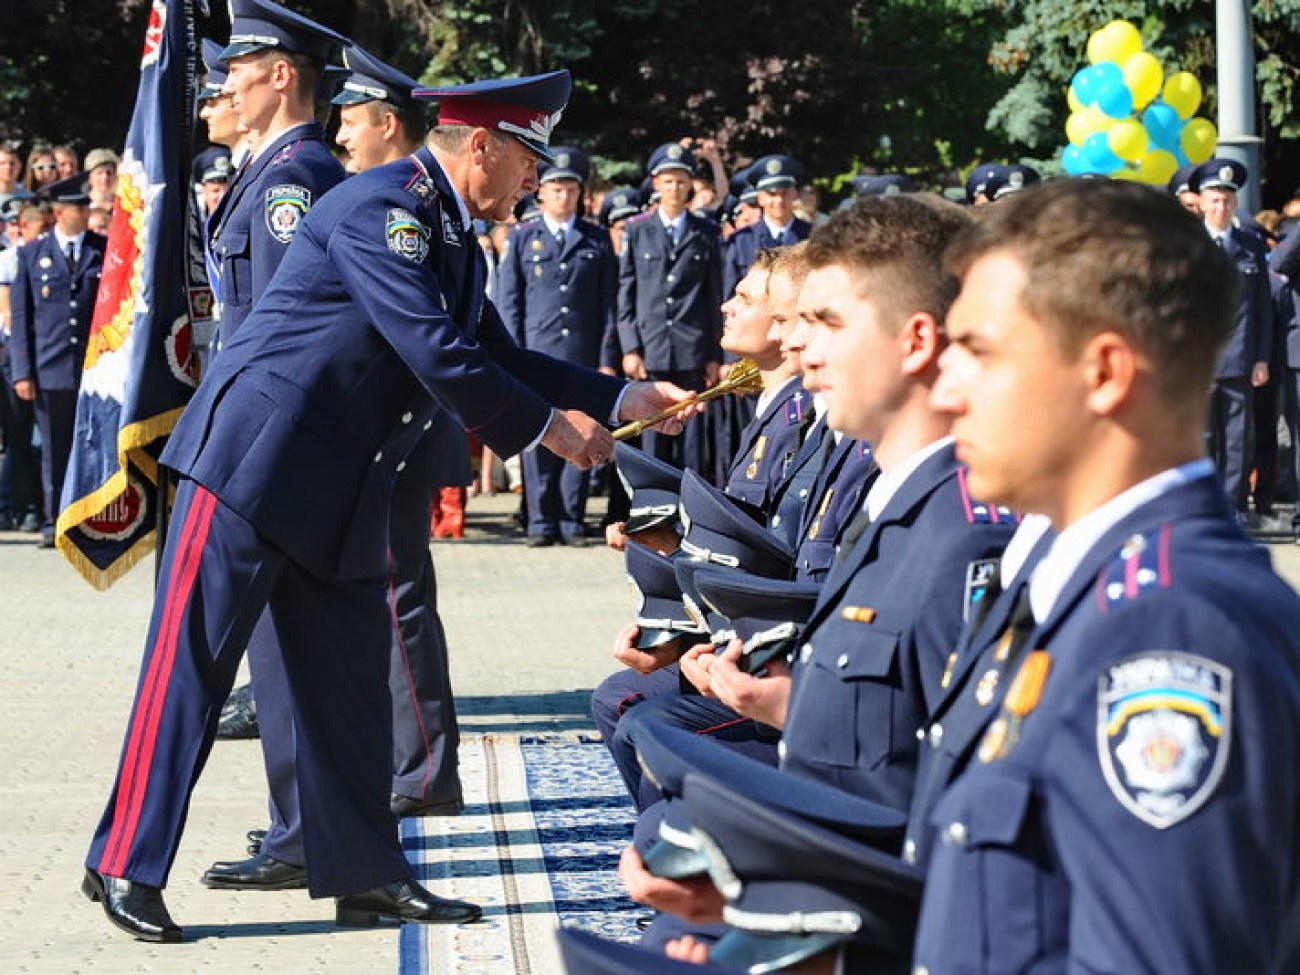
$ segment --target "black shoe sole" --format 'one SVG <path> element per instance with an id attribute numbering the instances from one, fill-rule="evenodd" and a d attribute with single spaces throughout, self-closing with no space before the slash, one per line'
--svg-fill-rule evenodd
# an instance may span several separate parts
<path id="1" fill-rule="evenodd" d="M 336 923 L 339 927 L 352 928 L 372 928 L 378 926 L 384 921 L 403 923 L 461 924 L 481 920 L 482 912 L 461 918 L 431 919 L 406 917 L 401 915 L 340 907 L 336 907 Z"/>
<path id="2" fill-rule="evenodd" d="M 245 891 L 281 891 L 305 889 L 309 886 L 306 877 L 295 878 L 271 884 L 258 882 L 236 881 L 229 881 L 219 877 L 211 877 L 205 874 L 200 879 L 201 884 L 209 889 L 220 890 Z"/>
<path id="3" fill-rule="evenodd" d="M 181 943 L 184 939 L 183 930 L 166 931 L 155 934 L 143 933 L 120 920 L 105 908 L 105 916 L 113 925 L 140 941 L 152 943 Z M 83 878 L 80 891 L 93 903 L 103 903 L 106 899 L 104 889 L 98 878 L 88 871 Z"/>

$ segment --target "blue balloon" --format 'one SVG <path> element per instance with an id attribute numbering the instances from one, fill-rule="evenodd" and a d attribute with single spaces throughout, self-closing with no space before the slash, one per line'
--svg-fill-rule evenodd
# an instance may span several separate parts
<path id="1" fill-rule="evenodd" d="M 1132 94 L 1121 75 L 1118 82 L 1111 80 L 1102 84 L 1097 94 L 1096 107 L 1112 118 L 1127 118 L 1133 110 L 1133 101 Z"/>
<path id="2" fill-rule="evenodd" d="M 1099 132 L 1088 137 L 1080 148 L 1087 172 L 1109 175 L 1121 168 L 1124 164 L 1124 160 L 1117 156 L 1109 147 L 1107 133 Z"/>
<path id="3" fill-rule="evenodd" d="M 1071 176 L 1078 176 L 1088 171 L 1081 147 L 1073 145 L 1068 145 L 1063 152 L 1062 163 L 1065 172 Z"/>
<path id="4" fill-rule="evenodd" d="M 1156 101 L 1145 110 L 1142 117 L 1143 124 L 1147 131 L 1150 143 L 1154 148 L 1175 151 L 1179 148 L 1181 131 L 1185 123 L 1175 109 L 1161 101 Z"/>
<path id="5" fill-rule="evenodd" d="M 1094 105 L 1106 89 L 1113 85 L 1126 87 L 1121 67 L 1111 62 L 1104 62 L 1083 68 L 1075 74 L 1071 83 L 1080 102 L 1085 105 Z"/>

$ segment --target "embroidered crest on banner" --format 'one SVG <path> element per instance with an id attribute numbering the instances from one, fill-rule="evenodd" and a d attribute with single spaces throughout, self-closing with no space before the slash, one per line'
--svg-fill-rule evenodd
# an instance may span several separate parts
<path id="1" fill-rule="evenodd" d="M 1178 652 L 1154 652 L 1134 656 L 1114 664 L 1099 678 L 1097 733 L 1099 755 L 1106 780 L 1117 800 L 1138 818 L 1161 830 L 1187 819 L 1209 799 L 1223 778 L 1230 751 L 1232 722 L 1232 673 L 1228 668 L 1200 656 Z"/>
<path id="2" fill-rule="evenodd" d="M 429 254 L 430 231 L 409 211 L 403 208 L 392 208 L 387 211 L 386 230 L 386 238 L 389 249 L 400 256 L 416 263 L 422 263 Z"/>
<path id="3" fill-rule="evenodd" d="M 265 219 L 268 230 L 272 237 L 281 243 L 288 244 L 292 239 L 312 202 L 311 191 L 301 186 L 285 184 L 272 187 L 266 191 L 265 204 Z"/>

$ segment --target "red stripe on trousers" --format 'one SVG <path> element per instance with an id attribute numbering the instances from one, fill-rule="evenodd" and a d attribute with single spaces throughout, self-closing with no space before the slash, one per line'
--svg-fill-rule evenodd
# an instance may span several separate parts
<path id="1" fill-rule="evenodd" d="M 181 623 L 190 600 L 217 499 L 204 488 L 197 486 L 179 541 L 179 552 L 173 563 L 163 614 L 148 672 L 143 683 L 139 705 L 131 725 L 116 800 L 113 825 L 101 862 L 101 872 L 110 876 L 121 876 L 135 838 L 151 773 L 158 734 L 174 664 Z"/>

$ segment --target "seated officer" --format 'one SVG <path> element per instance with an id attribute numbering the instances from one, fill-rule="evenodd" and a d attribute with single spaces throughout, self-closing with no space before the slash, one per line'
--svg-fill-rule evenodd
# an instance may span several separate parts
<path id="1" fill-rule="evenodd" d="M 1236 308 L 1234 267 L 1199 224 L 1165 195 L 1124 182 L 1059 180 L 1000 203 L 954 247 L 949 261 L 962 280 L 934 404 L 949 413 L 973 490 L 993 501 L 1044 513 L 1059 533 L 1028 585 L 1033 627 L 1020 665 L 973 761 L 940 799 L 932 817 L 940 840 L 931 857 L 915 949 L 915 964 L 934 975 L 972 970 L 1004 972 L 1279 972 L 1296 970 L 1300 783 L 1276 770 L 1296 768 L 1300 738 L 1300 600 L 1238 528 L 1203 451 L 1201 435 L 1211 381 Z"/>
<path id="2" fill-rule="evenodd" d="M 742 429 L 725 471 L 724 489 L 727 494 L 766 510 L 814 417 L 808 398 L 795 369 L 784 359 L 779 338 L 772 335 L 768 293 L 771 270 L 780 252 L 766 249 L 757 255 L 752 266 L 737 284 L 733 294 L 722 306 L 724 322 L 721 344 L 724 351 L 750 360 L 757 366 L 762 385 L 752 420 Z"/>
<path id="3" fill-rule="evenodd" d="M 1013 517 L 974 500 L 956 461 L 948 417 L 929 406 L 943 343 L 942 325 L 956 282 L 941 270 L 941 250 L 969 221 L 961 209 L 936 199 L 897 195 L 863 198 L 816 230 L 808 244 L 811 269 L 800 296 L 800 311 L 815 327 L 803 359 L 808 386 L 825 397 L 829 426 L 873 444 L 882 472 L 867 494 L 864 508 L 846 531 L 840 555 L 824 584 L 791 668 L 772 660 L 764 678 L 744 673 L 737 665 L 742 648 L 734 641 L 724 654 L 683 658 L 683 671 L 706 693 L 760 723 L 784 729 L 780 767 L 902 810 L 910 803 L 918 751 L 915 733 L 940 695 L 942 672 L 975 601 L 971 564 L 998 557 L 1012 531 Z M 644 874 L 635 859 L 625 857 L 622 874 L 635 900 L 669 909 L 677 905 L 677 890 Z"/>

